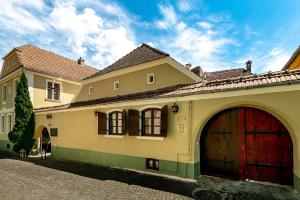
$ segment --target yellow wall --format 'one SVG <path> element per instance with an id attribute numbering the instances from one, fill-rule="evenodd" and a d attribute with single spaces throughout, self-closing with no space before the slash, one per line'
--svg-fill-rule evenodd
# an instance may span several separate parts
<path id="1" fill-rule="evenodd" d="M 185 110 L 187 107 L 187 102 L 179 103 L 182 111 L 180 114 L 176 114 L 176 120 L 174 119 L 173 114 L 169 109 L 169 133 L 167 138 L 163 141 L 143 140 L 137 139 L 136 136 L 131 136 L 125 135 L 124 138 L 107 138 L 102 135 L 98 135 L 97 130 L 97 118 L 94 113 L 95 110 L 78 111 L 53 114 L 52 119 L 46 119 L 46 115 L 36 115 L 36 127 L 39 128 L 42 126 L 48 127 L 48 131 L 51 127 L 58 128 L 58 137 L 52 137 L 52 147 L 55 148 L 55 146 L 89 150 L 126 155 L 133 155 L 141 157 L 152 157 L 154 156 L 159 159 L 177 160 L 177 152 L 185 151 L 185 143 L 188 138 L 186 137 L 187 127 L 186 120 L 180 120 L 187 118 Z M 130 106 L 125 109 L 139 109 L 144 106 Z M 37 139 L 40 136 L 42 128 L 34 134 Z M 101 109 L 101 112 L 106 112 L 112 109 L 109 108 Z M 180 124 L 184 126 L 182 132 L 180 132 Z M 117 107 L 113 109 L 123 109 L 126 107 Z M 157 106 L 163 106 L 167 104 L 157 104 Z M 169 108 L 172 104 L 168 104 Z"/>
<path id="2" fill-rule="evenodd" d="M 300 141 L 300 123 L 299 125 L 300 111 L 299 103 L 300 95 L 300 85 L 294 85 L 290 86 L 281 86 L 246 90 L 216 93 L 172 99 L 166 99 L 139 101 L 127 103 L 118 103 L 119 106 L 107 105 L 98 106 L 91 109 L 83 109 L 79 111 L 55 112 L 51 120 L 46 120 L 46 114 L 36 114 L 36 127 L 58 128 L 59 136 L 52 138 L 52 144 L 55 149 L 55 146 L 89 150 L 142 157 L 151 157 L 159 159 L 189 163 L 199 162 L 199 140 L 201 131 L 207 121 L 215 114 L 222 110 L 233 107 L 240 106 L 248 106 L 258 108 L 266 111 L 272 114 L 280 120 L 286 127 L 289 131 L 294 144 L 294 172 L 299 178 L 300 174 L 300 154 L 298 144 Z M 168 104 L 170 109 L 176 99 L 179 106 L 180 112 L 174 115 L 169 109 L 169 113 L 168 137 L 162 141 L 142 140 L 138 139 L 134 136 L 127 135 L 120 139 L 110 138 L 97 134 L 97 117 L 93 114 L 96 108 L 103 112 L 113 109 L 127 109 L 131 108 L 138 109 L 147 105 L 157 105 L 161 106 Z M 36 131 L 37 138 L 41 131 Z M 183 127 L 182 133 L 179 127 Z M 158 103 L 165 101 L 165 103 Z"/>
<path id="3" fill-rule="evenodd" d="M 178 70 L 167 64 L 162 64 L 164 65 L 159 65 L 149 68 L 134 72 L 129 73 L 111 78 L 106 79 L 98 81 L 91 83 L 84 84 L 84 85 L 80 92 L 76 101 L 94 99 L 113 96 L 139 92 L 143 91 L 152 90 L 169 86 L 186 83 L 190 83 L 195 82 L 191 78 L 178 71 Z M 155 73 L 155 84 L 147 84 L 147 74 L 151 73 Z M 113 85 L 114 81 L 120 81 L 120 90 L 114 90 Z M 93 85 L 94 93 L 90 95 L 88 93 L 88 88 Z"/>
<path id="4" fill-rule="evenodd" d="M 300 68 L 300 54 L 298 54 L 298 55 L 295 59 L 289 66 L 288 68 L 289 70 L 298 69 Z"/>
<path id="5" fill-rule="evenodd" d="M 78 92 L 80 88 L 80 85 L 76 85 L 68 82 L 63 81 L 59 81 L 56 79 L 44 77 L 45 76 L 34 75 L 34 91 L 33 98 L 34 96 L 33 104 L 34 108 L 53 106 L 55 106 L 70 103 L 74 97 Z M 46 100 L 46 82 L 47 80 L 60 82 L 61 84 L 61 100 L 59 101 L 52 101 Z"/>

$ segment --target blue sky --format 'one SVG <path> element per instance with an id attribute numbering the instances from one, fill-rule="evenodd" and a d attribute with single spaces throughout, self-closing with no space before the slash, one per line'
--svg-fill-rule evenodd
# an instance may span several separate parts
<path id="1" fill-rule="evenodd" d="M 249 59 L 253 61 L 253 68 L 256 73 L 273 70 L 280 70 L 300 43 L 300 11 L 300 0 L 253 0 L 249 1 L 239 0 L 171 0 L 167 1 L 141 0 L 104 0 L 100 1 L 90 0 L 56 1 L 44 0 L 7 0 L 0 3 L 0 54 L 4 55 L 14 47 L 29 43 L 63 55 L 72 59 L 83 57 L 87 63 L 100 69 L 112 63 L 141 44 L 146 43 L 169 53 L 174 58 L 183 64 L 190 63 L 194 66 L 200 65 L 205 71 L 211 71 L 239 67 L 243 67 L 245 62 Z"/>

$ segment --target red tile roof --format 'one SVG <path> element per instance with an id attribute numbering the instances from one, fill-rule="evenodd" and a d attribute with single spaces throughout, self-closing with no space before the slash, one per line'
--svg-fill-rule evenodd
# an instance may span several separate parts
<path id="1" fill-rule="evenodd" d="M 152 61 L 163 58 L 169 56 L 169 54 L 146 44 L 142 44 L 141 46 L 135 49 L 114 63 L 100 71 L 94 74 L 87 78 L 91 78 L 99 76 L 113 71 L 118 70 L 136 65 Z"/>
<path id="2" fill-rule="evenodd" d="M 234 69 L 231 69 L 219 71 L 209 72 L 205 72 L 203 78 L 208 81 L 210 81 L 222 79 L 234 78 L 249 75 L 253 74 L 252 73 L 243 68 L 238 68 Z"/>
<path id="3" fill-rule="evenodd" d="M 77 62 L 62 56 L 40 48 L 30 45 L 24 45 L 15 48 L 16 52 L 21 64 L 22 65 L 18 68 L 22 67 L 28 70 L 40 73 L 53 76 L 75 81 L 79 81 L 88 76 L 97 72 L 98 70 L 85 64 L 81 65 Z M 7 71 L 1 74 L 1 78 L 11 73 L 11 71 Z"/>
<path id="4" fill-rule="evenodd" d="M 255 88 L 275 86 L 278 85 L 287 85 L 295 83 L 300 83 L 300 70 L 292 70 L 290 71 L 284 71 L 265 73 L 257 75 L 256 74 L 252 75 L 246 76 L 230 79 L 226 79 L 210 81 L 205 81 L 193 84 L 179 85 L 174 86 L 150 91 L 131 94 L 103 98 L 92 100 L 75 102 L 70 104 L 57 107 L 48 107 L 36 109 L 35 111 L 39 112 L 57 110 L 78 107 L 95 105 L 108 104 L 125 101 L 162 98 L 166 97 L 183 96 L 208 93 L 219 92 L 224 92 L 234 90 L 239 90 Z"/>

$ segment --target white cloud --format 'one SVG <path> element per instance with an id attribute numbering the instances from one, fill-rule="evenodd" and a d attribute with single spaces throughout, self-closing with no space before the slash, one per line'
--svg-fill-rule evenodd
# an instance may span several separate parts
<path id="1" fill-rule="evenodd" d="M 282 69 L 287 62 L 290 57 L 289 53 L 281 47 L 277 46 L 272 48 L 270 52 L 264 49 L 254 48 L 245 56 L 235 61 L 236 64 L 242 65 L 244 66 L 246 61 L 248 60 L 252 60 L 253 64 L 252 70 L 256 73 L 260 73 L 270 71 L 278 71 Z"/>
<path id="2" fill-rule="evenodd" d="M 163 15 L 163 19 L 155 22 L 158 28 L 163 29 L 167 29 L 171 28 L 175 25 L 176 25 L 178 19 L 174 9 L 171 5 L 165 5 L 167 6 L 161 5 L 159 5 L 159 9 L 161 14 Z"/>
<path id="3" fill-rule="evenodd" d="M 179 0 L 177 4 L 178 9 L 183 12 L 187 12 L 191 10 L 192 10 L 192 2 L 191 2 L 188 0 Z"/>
<path id="4" fill-rule="evenodd" d="M 212 24 L 208 22 L 204 21 L 196 23 L 201 27 L 207 29 L 211 29 L 212 28 Z"/>
<path id="5" fill-rule="evenodd" d="M 66 35 L 68 40 L 68 44 L 72 47 L 73 52 L 79 56 L 88 57 L 87 53 L 88 49 L 93 50 L 94 54 L 90 57 L 93 62 L 99 64 L 103 67 L 113 62 L 131 50 L 136 46 L 134 35 L 130 30 L 127 24 L 122 21 L 108 19 L 101 16 L 92 8 L 85 8 L 80 12 L 72 1 L 67 3 L 62 3 L 56 4 L 50 15 L 50 22 L 53 28 L 54 29 Z M 107 5 L 107 9 L 111 11 L 113 10 L 112 5 Z M 117 10 L 121 8 L 116 8 Z"/>
<path id="6" fill-rule="evenodd" d="M 36 1 L 28 0 L 19 1 L 15 0 L 12 0 L 8 1 L 3 1 L 1 2 L 0 11 L 0 24 L 5 27 L 5 28 L 10 30 L 15 31 L 20 34 L 23 33 L 30 33 L 33 31 L 44 31 L 47 29 L 47 25 L 43 23 L 43 18 L 44 17 L 40 16 L 39 17 L 35 16 L 34 12 L 42 12 L 45 7 L 45 6 L 42 0 L 34 0 Z"/>
<path id="7" fill-rule="evenodd" d="M 268 55 L 266 59 L 265 60 L 265 64 L 264 71 L 277 71 L 282 69 L 287 62 L 290 57 L 290 55 L 284 50 L 280 48 L 276 47 L 274 47 Z"/>
<path id="8" fill-rule="evenodd" d="M 235 42 L 233 39 L 224 37 L 216 31 L 212 29 L 214 27 L 209 22 L 203 21 L 198 23 L 194 26 L 183 21 L 179 20 L 180 18 L 174 10 L 172 6 L 168 5 L 165 6 L 161 5 L 159 7 L 161 11 L 165 11 L 168 10 L 171 15 L 173 20 L 167 20 L 171 18 L 166 16 L 166 12 L 161 12 L 163 17 L 163 19 L 159 21 L 166 25 L 165 28 L 167 28 L 170 33 L 165 35 L 160 38 L 161 46 L 168 52 L 176 59 L 182 63 L 191 63 L 194 65 L 201 65 L 205 71 L 209 71 L 216 70 L 227 65 L 227 62 L 223 58 L 227 46 L 235 44 Z"/>
<path id="9" fill-rule="evenodd" d="M 260 35 L 259 32 L 253 31 L 251 27 L 248 25 L 246 25 L 245 30 L 246 38 L 248 38 L 248 39 L 252 37 L 253 36 L 259 36 Z"/>

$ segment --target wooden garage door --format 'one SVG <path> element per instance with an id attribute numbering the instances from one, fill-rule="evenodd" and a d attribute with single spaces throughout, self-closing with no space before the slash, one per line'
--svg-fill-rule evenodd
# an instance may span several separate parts
<path id="1" fill-rule="evenodd" d="M 285 127 L 274 117 L 263 111 L 255 109 L 246 108 L 244 109 L 245 121 L 245 136 L 246 140 L 245 144 L 246 164 L 246 178 L 254 180 L 265 181 L 284 184 L 292 184 L 293 175 L 292 174 L 293 159 L 292 152 L 292 142 L 289 134 Z"/>
<path id="2" fill-rule="evenodd" d="M 201 139 L 200 145 L 201 149 L 201 170 L 202 174 L 216 175 L 217 176 L 238 178 L 239 165 L 239 157 L 237 149 L 238 148 L 237 123 L 237 114 L 236 110 L 233 109 L 222 112 L 212 118 L 209 123 L 205 126 L 204 130 L 205 134 L 202 134 Z"/>
<path id="3" fill-rule="evenodd" d="M 201 173 L 220 176 L 243 179 L 248 178 L 248 179 L 272 182 L 283 184 L 292 184 L 293 175 L 292 174 L 293 159 L 292 154 L 292 142 L 288 132 L 284 126 L 273 116 L 263 111 L 252 108 L 236 108 L 223 111 L 214 116 L 206 125 L 201 136 L 200 146 L 201 154 Z"/>

